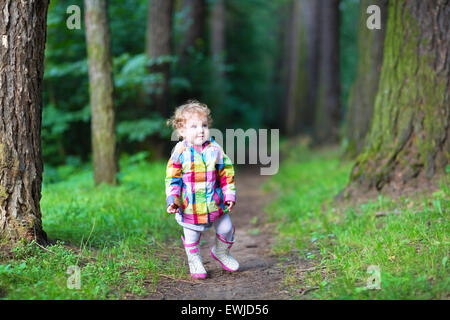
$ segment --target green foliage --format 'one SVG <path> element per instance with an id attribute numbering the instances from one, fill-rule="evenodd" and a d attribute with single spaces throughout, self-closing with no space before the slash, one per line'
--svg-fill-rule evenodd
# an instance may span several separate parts
<path id="1" fill-rule="evenodd" d="M 282 57 L 283 43 L 279 33 L 284 24 L 280 9 L 287 5 L 287 0 L 272 1 L 258 0 L 243 1 L 231 0 L 226 2 L 227 17 L 226 22 L 226 49 L 222 54 L 225 62 L 219 65 L 210 54 L 211 33 L 209 29 L 209 15 L 205 28 L 204 38 L 198 40 L 194 46 L 188 50 L 187 60 L 181 64 L 179 55 L 158 57 L 154 61 L 146 58 L 145 51 L 148 0 L 108 1 L 109 24 L 111 33 L 111 50 L 113 58 L 114 100 L 121 151 L 130 152 L 137 145 L 133 142 L 142 141 L 147 136 L 160 132 L 164 138 L 166 134 L 160 125 L 161 121 L 151 114 L 149 95 L 156 92 L 156 85 L 162 81 L 162 74 L 147 72 L 149 65 L 170 62 L 171 66 L 170 91 L 171 97 L 170 106 L 171 110 L 189 98 L 195 98 L 208 104 L 213 112 L 214 128 L 254 128 L 273 127 L 276 123 L 281 91 L 277 62 Z M 84 13 L 82 8 L 81 30 L 70 30 L 66 27 L 67 7 L 73 3 L 68 0 L 51 2 L 48 14 L 47 39 L 45 58 L 43 131 L 42 135 L 44 163 L 54 166 L 64 164 L 69 157 L 75 157 L 88 162 L 90 153 L 89 83 L 86 46 Z M 341 31 L 341 76 L 343 89 L 342 102 L 346 102 L 347 90 L 353 78 L 356 61 L 356 21 L 358 17 L 358 0 L 342 0 L 341 7 L 342 20 Z M 185 20 L 187 11 L 178 0 L 175 8 L 172 34 L 175 53 L 183 40 L 184 34 L 190 22 Z M 206 1 L 208 14 L 215 1 Z M 217 76 L 221 70 L 225 75 L 224 79 Z"/>
<path id="2" fill-rule="evenodd" d="M 114 78 L 114 82 L 116 93 L 116 98 L 115 102 L 119 107 L 118 113 L 120 118 L 125 118 L 126 116 L 121 116 L 120 107 L 125 106 L 133 102 L 138 103 L 139 95 L 143 92 L 148 95 L 156 92 L 155 85 L 160 83 L 164 80 L 162 74 L 158 73 L 148 73 L 147 69 L 150 65 L 163 63 L 165 61 L 171 61 L 175 58 L 168 56 L 160 57 L 156 60 L 150 59 L 143 53 L 132 56 L 128 53 L 124 53 L 114 59 L 114 66 L 113 70 Z M 139 109 L 135 110 L 131 110 L 133 114 L 138 114 Z M 130 112 L 127 107 L 126 113 Z"/>
<path id="3" fill-rule="evenodd" d="M 241 1 L 233 1 L 226 2 L 227 14 L 227 27 L 226 38 L 227 47 L 224 53 L 225 61 L 224 65 L 216 63 L 209 53 L 209 44 L 210 38 L 199 40 L 194 47 L 188 50 L 188 63 L 183 64 L 175 63 L 173 69 L 171 88 L 174 96 L 184 97 L 193 97 L 206 103 L 212 109 L 215 128 L 236 128 L 261 127 L 265 125 L 263 117 L 265 111 L 270 110 L 275 113 L 274 105 L 277 100 L 276 91 L 273 82 L 278 46 L 277 32 L 278 23 L 276 11 L 283 1 L 268 2 L 263 0 Z M 181 43 L 184 30 L 188 27 L 185 21 L 186 11 L 180 8 L 175 14 L 174 33 L 176 43 Z M 226 81 L 215 76 L 220 71 L 225 71 Z M 182 104 L 185 100 L 178 100 L 175 104 Z M 208 6 L 212 5 L 214 1 L 208 1 Z"/>
<path id="4" fill-rule="evenodd" d="M 268 124 L 263 122 L 276 114 L 278 102 L 278 87 L 274 85 L 276 69 L 276 63 L 279 53 L 280 42 L 278 36 L 279 21 L 277 17 L 278 10 L 286 1 L 266 1 L 262 0 L 242 1 L 230 0 L 227 7 L 230 13 L 229 24 L 226 42 L 228 45 L 226 53 L 229 64 L 227 76 L 229 89 L 228 98 L 225 103 L 227 127 L 261 127 Z"/>
<path id="5" fill-rule="evenodd" d="M 338 150 L 318 152 L 313 152 L 301 146 L 292 150 L 287 160 L 281 167 L 278 175 L 269 180 L 265 187 L 269 191 L 276 192 L 281 189 L 276 199 L 267 209 L 272 220 L 280 223 L 277 228 L 279 235 L 274 251 L 282 255 L 294 250 L 303 258 L 311 261 L 318 267 L 313 270 L 303 273 L 302 277 L 288 281 L 291 290 L 296 290 L 317 287 L 317 290 L 311 293 L 313 297 L 323 299 L 442 299 L 446 297 L 450 285 L 447 266 L 450 224 L 449 225 L 450 199 L 450 175 L 442 177 L 441 188 L 432 194 L 418 194 L 414 196 L 402 197 L 396 200 L 381 195 L 375 200 L 367 200 L 358 205 L 337 205 L 332 198 L 346 185 L 351 167 L 351 163 L 338 163 Z M 381 290 L 368 290 L 366 287 L 369 276 L 367 268 L 372 265 L 380 267 Z"/>
<path id="6" fill-rule="evenodd" d="M 66 12 L 67 7 L 74 3 L 67 0 L 61 0 L 50 4 L 48 15 L 47 40 L 45 56 L 43 121 L 42 132 L 44 162 L 54 166 L 59 165 L 67 161 L 67 157 L 74 156 L 86 161 L 91 151 L 89 142 L 90 134 L 89 83 L 83 8 L 82 13 L 81 29 L 69 30 L 66 26 L 66 20 L 69 16 Z M 144 51 L 148 0 L 109 1 L 109 11 L 111 38 L 111 50 L 113 57 L 113 74 L 115 90 L 116 123 L 120 124 L 122 120 L 128 123 L 136 119 L 141 119 L 145 106 L 140 95 L 141 91 L 152 92 L 154 85 L 162 80 L 159 74 L 147 74 L 145 68 L 148 63 Z"/>
<path id="7" fill-rule="evenodd" d="M 132 56 L 145 52 L 145 36 L 147 28 L 147 14 L 148 0 L 114 0 L 108 1 L 111 38 L 111 43 L 112 55 L 115 57 L 119 56 L 124 53 L 128 53 Z"/>
<path id="8" fill-rule="evenodd" d="M 130 142 L 138 141 L 142 141 L 148 136 L 154 135 L 156 133 L 160 134 L 159 135 L 170 139 L 171 130 L 166 126 L 165 119 L 155 114 L 153 118 L 136 120 L 132 121 L 124 121 L 120 122 L 117 126 L 117 137 L 119 141 L 125 139 Z"/>

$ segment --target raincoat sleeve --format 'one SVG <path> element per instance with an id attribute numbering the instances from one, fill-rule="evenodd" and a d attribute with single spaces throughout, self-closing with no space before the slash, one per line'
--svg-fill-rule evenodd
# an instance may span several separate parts
<path id="1" fill-rule="evenodd" d="M 218 160 L 216 165 L 218 173 L 218 177 L 221 189 L 224 196 L 224 201 L 231 201 L 236 202 L 236 193 L 235 180 L 234 178 L 235 174 L 233 165 L 229 157 L 221 149 L 221 153 Z"/>
<path id="2" fill-rule="evenodd" d="M 176 148 L 170 158 L 167 164 L 165 182 L 166 202 L 167 206 L 174 203 L 180 207 L 180 194 L 182 183 L 182 162 L 180 161 L 181 155 Z"/>

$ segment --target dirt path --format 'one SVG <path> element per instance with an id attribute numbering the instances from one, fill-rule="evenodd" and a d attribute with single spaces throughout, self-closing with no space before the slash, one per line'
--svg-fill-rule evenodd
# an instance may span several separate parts
<path id="1" fill-rule="evenodd" d="M 267 224 L 267 219 L 262 209 L 270 200 L 269 196 L 259 189 L 268 177 L 259 175 L 259 168 L 239 168 L 236 177 L 236 183 L 238 195 L 236 205 L 231 215 L 233 223 L 236 228 L 235 243 L 230 252 L 240 262 L 240 271 L 233 273 L 223 270 L 219 264 L 209 256 L 209 249 L 214 244 L 215 234 L 214 227 L 203 233 L 201 249 L 205 268 L 208 272 L 208 278 L 204 280 L 187 280 L 180 281 L 168 279 L 162 280 L 158 286 L 158 293 L 150 295 L 145 299 L 169 299 L 173 300 L 198 299 L 230 300 L 235 299 L 275 299 L 279 300 L 291 298 L 287 290 L 283 288 L 282 282 L 288 264 L 296 264 L 296 268 L 307 267 L 300 265 L 300 261 L 279 263 L 279 259 L 270 253 L 270 245 L 273 241 L 272 226 Z"/>

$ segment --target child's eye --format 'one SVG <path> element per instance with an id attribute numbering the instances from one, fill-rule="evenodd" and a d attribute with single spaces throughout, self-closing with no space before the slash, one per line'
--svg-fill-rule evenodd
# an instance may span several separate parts
<path id="1" fill-rule="evenodd" d="M 196 128 L 196 125 L 192 125 L 191 128 Z"/>
<path id="2" fill-rule="evenodd" d="M 203 124 L 203 128 L 207 128 L 207 125 L 205 124 Z"/>

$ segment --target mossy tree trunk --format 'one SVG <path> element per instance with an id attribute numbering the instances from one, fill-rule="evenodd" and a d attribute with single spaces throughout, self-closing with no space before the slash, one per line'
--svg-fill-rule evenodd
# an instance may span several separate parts
<path id="1" fill-rule="evenodd" d="M 373 119 L 364 150 L 357 159 L 351 175 L 351 183 L 348 190 L 354 187 L 360 190 L 363 185 L 370 189 L 380 190 L 389 185 L 392 189 L 401 191 L 409 186 L 414 187 L 424 186 L 427 181 L 437 181 L 436 174 L 443 173 L 450 158 L 450 116 L 449 87 L 450 9 L 447 1 L 436 0 L 430 1 L 411 0 L 407 1 L 390 1 L 381 78 L 375 104 Z"/>
<path id="2" fill-rule="evenodd" d="M 116 151 L 115 116 L 113 96 L 114 90 L 112 72 L 112 59 L 110 51 L 110 34 L 108 20 L 108 9 L 106 0 L 85 0 L 85 13 L 86 35 L 89 70 L 91 116 L 91 135 L 93 155 L 93 162 L 94 178 L 95 184 L 105 183 L 113 185 L 117 183 L 116 176 L 118 169 L 118 165 Z"/>
<path id="3" fill-rule="evenodd" d="M 352 157 L 356 157 L 362 150 L 372 117 L 376 94 L 377 94 L 383 58 L 383 53 L 386 30 L 386 23 L 388 15 L 388 0 L 361 0 L 360 5 L 360 9 L 358 33 L 358 61 L 356 78 L 354 83 L 351 88 L 346 116 L 346 126 L 344 136 L 347 144 L 346 151 L 347 156 Z M 367 28 L 366 23 L 368 18 L 367 9 L 371 5 L 377 5 L 380 9 L 381 29 L 372 29 Z"/>
<path id="4" fill-rule="evenodd" d="M 44 67 L 44 55 L 46 39 L 46 25 L 49 0 L 36 0 L 22 1 L 6 0 L 0 2 L 0 145 L 0 239 L 9 243 L 14 243 L 22 240 L 29 241 L 35 240 L 39 243 L 47 244 L 47 236 L 42 227 L 40 203 L 43 167 L 41 145 L 42 90 Z"/>
<path id="5" fill-rule="evenodd" d="M 339 25 L 340 23 L 339 0 L 321 0 L 320 15 L 321 30 L 320 45 L 319 84 L 315 120 L 314 137 L 317 144 L 336 144 L 339 140 L 339 126 L 341 118 L 340 89 L 339 60 Z"/>

